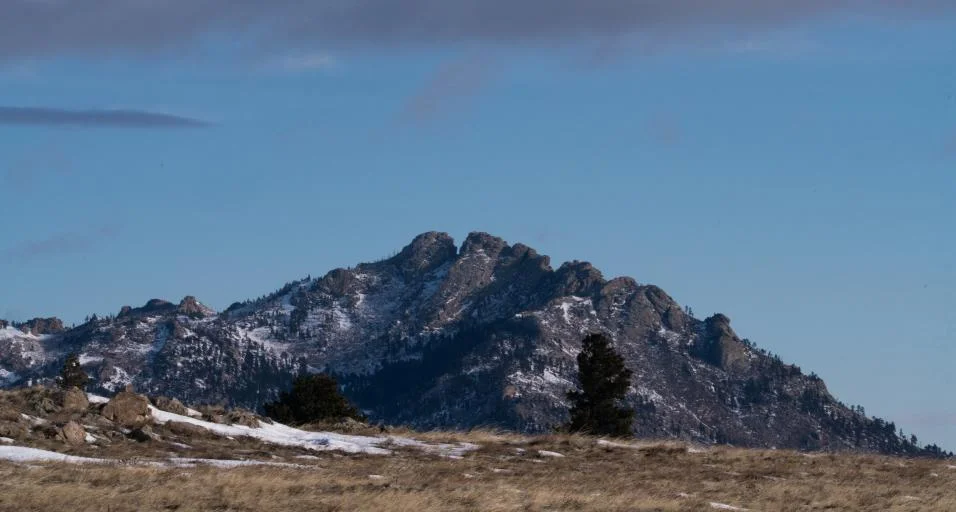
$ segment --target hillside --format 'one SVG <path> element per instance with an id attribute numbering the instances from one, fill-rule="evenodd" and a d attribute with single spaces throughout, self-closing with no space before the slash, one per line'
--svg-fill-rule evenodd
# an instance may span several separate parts
<path id="1" fill-rule="evenodd" d="M 638 412 L 634 433 L 642 437 L 772 448 L 862 450 L 896 454 L 936 453 L 935 447 L 923 450 L 898 435 L 896 424 L 867 416 L 835 400 L 821 380 L 755 347 L 735 333 L 728 317 L 719 313 L 702 320 L 690 315 L 662 289 L 624 276 L 608 280 L 588 262 L 568 262 L 553 270 L 549 258 L 522 244 L 511 244 L 485 233 L 471 233 L 459 248 L 448 234 L 432 232 L 420 235 L 393 257 L 292 282 L 266 297 L 234 304 L 219 314 L 190 296 L 175 304 L 154 298 L 138 309 L 124 306 L 115 316 L 95 318 L 68 330 L 57 319 L 41 319 L 0 328 L 0 383 L 8 387 L 50 381 L 69 352 L 77 352 L 93 380 L 93 391 L 112 394 L 130 383 L 151 394 L 172 396 L 191 403 L 227 403 L 257 410 L 302 371 L 324 371 L 337 375 L 346 392 L 375 421 L 424 429 L 487 426 L 529 433 L 546 432 L 568 418 L 564 393 L 575 385 L 576 355 L 586 333 L 603 332 L 612 338 L 635 375 L 628 399 Z"/>

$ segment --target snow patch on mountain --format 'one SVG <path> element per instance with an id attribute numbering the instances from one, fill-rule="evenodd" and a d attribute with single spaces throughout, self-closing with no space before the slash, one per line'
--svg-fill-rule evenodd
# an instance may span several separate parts
<path id="1" fill-rule="evenodd" d="M 17 383 L 21 378 L 15 373 L 6 369 L 0 368 L 0 385 L 11 385 Z"/>

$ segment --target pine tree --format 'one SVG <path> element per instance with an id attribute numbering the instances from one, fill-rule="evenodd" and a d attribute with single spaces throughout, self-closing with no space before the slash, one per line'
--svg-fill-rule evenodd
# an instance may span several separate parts
<path id="1" fill-rule="evenodd" d="M 74 387 L 84 390 L 89 380 L 89 378 L 83 369 L 76 353 L 71 353 L 67 358 L 61 371 L 59 382 L 60 386 L 64 389 L 68 389 Z"/>
<path id="2" fill-rule="evenodd" d="M 335 421 L 351 418 L 365 421 L 364 417 L 339 391 L 337 383 L 333 377 L 323 374 L 300 376 L 293 381 L 292 389 L 288 392 L 281 393 L 278 401 L 265 404 L 264 409 L 267 415 L 279 422 L 297 425 L 328 420 Z"/>
<path id="3" fill-rule="evenodd" d="M 584 339 L 581 351 L 577 357 L 579 369 L 578 377 L 580 389 L 568 392 L 567 396 L 572 403 L 570 413 L 571 419 L 567 427 L 572 432 L 584 432 L 597 435 L 630 436 L 634 410 L 620 405 L 630 385 L 631 371 L 625 367 L 624 359 L 615 352 L 607 338 L 601 334 L 591 334 Z"/>

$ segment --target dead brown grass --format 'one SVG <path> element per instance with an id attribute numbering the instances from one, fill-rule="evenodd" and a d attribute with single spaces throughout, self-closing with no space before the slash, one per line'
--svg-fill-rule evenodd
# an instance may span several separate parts
<path id="1" fill-rule="evenodd" d="M 212 455 L 275 460 L 305 464 L 304 468 L 248 467 L 229 470 L 205 467 L 187 469 L 120 465 L 0 464 L 0 510 L 35 511 L 231 510 L 242 511 L 281 510 L 348 511 L 354 510 L 425 511 L 579 510 L 584 511 L 675 511 L 712 510 L 711 502 L 764 511 L 843 510 L 904 511 L 956 511 L 956 470 L 939 460 L 905 459 L 863 455 L 809 455 L 793 452 L 718 448 L 697 452 L 677 443 L 599 443 L 590 437 L 561 435 L 528 437 L 491 431 L 466 433 L 430 432 L 411 436 L 431 442 L 472 442 L 482 446 L 462 459 L 443 458 L 406 448 L 391 456 L 345 455 L 326 451 L 306 460 L 268 447 L 241 446 L 242 453 L 229 452 L 227 445 L 207 448 Z M 561 453 L 564 457 L 541 455 L 540 450 Z"/>

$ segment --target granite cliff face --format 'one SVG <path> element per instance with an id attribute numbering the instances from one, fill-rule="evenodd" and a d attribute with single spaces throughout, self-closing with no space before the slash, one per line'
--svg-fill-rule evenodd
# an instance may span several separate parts
<path id="1" fill-rule="evenodd" d="M 734 333 L 728 317 L 718 314 L 704 320 L 692 317 L 662 289 L 623 277 L 608 280 L 588 262 L 568 262 L 553 270 L 549 258 L 522 244 L 511 244 L 485 233 L 471 233 L 459 248 L 448 234 L 432 232 L 420 235 L 392 258 L 289 283 L 267 297 L 234 304 L 219 314 L 189 296 L 177 304 L 155 299 L 136 309 L 125 305 L 116 316 L 95 319 L 69 330 L 53 318 L 0 327 L 0 384 L 11 386 L 53 378 L 67 353 L 78 352 L 98 391 L 115 392 L 131 382 L 141 391 L 172 396 L 191 403 L 220 401 L 255 408 L 270 400 L 300 371 L 322 371 L 336 374 L 348 395 L 375 420 L 424 428 L 494 426 L 533 432 L 545 432 L 567 419 L 565 392 L 575 386 L 576 358 L 582 338 L 590 332 L 606 332 L 635 374 L 628 398 L 637 411 L 637 435 L 753 446 L 874 450 L 895 453 L 915 453 L 919 449 L 898 437 L 894 424 L 866 417 L 832 398 L 822 381 L 752 346 Z"/>

